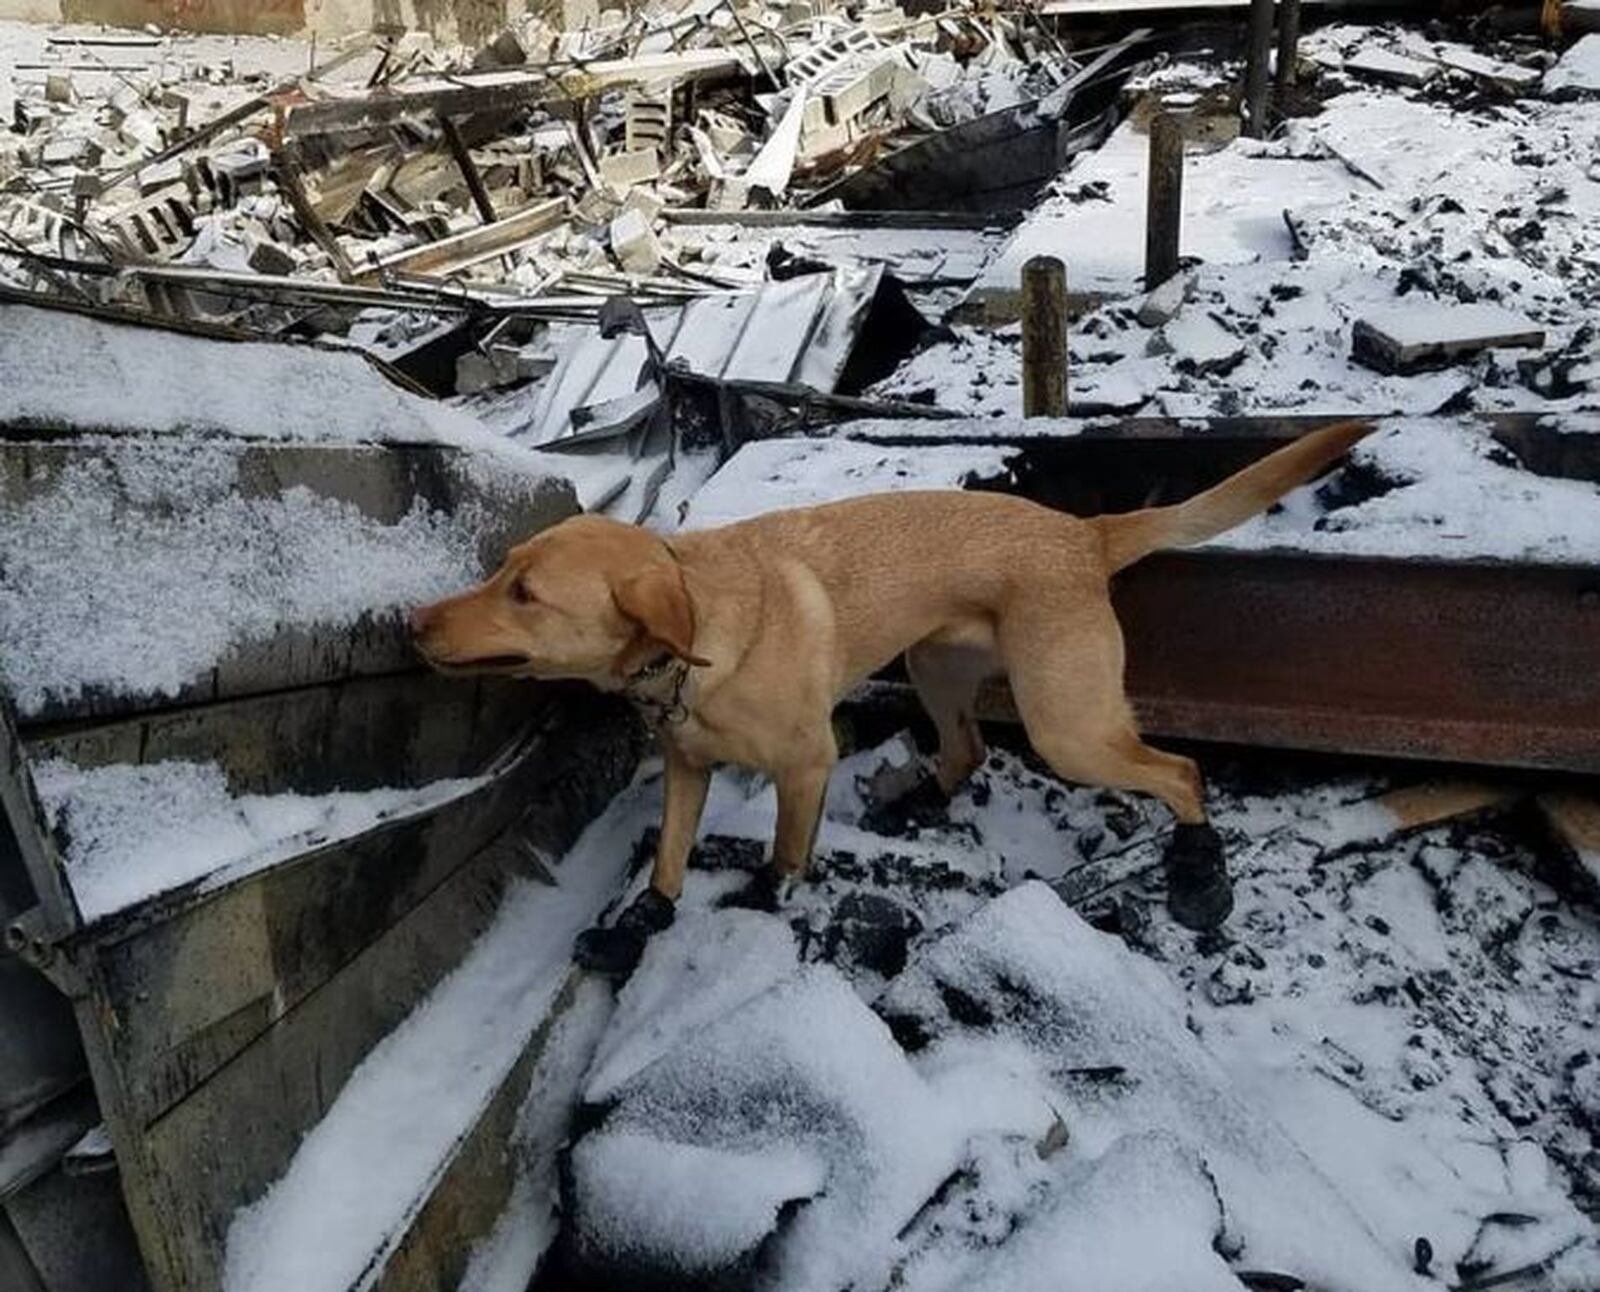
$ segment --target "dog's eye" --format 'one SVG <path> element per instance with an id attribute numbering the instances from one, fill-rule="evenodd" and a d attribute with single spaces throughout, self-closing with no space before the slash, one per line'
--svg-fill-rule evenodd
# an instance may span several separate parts
<path id="1" fill-rule="evenodd" d="M 516 603 L 525 605 L 534 603 L 537 599 L 533 594 L 521 581 L 511 583 L 510 592 L 511 597 Z"/>

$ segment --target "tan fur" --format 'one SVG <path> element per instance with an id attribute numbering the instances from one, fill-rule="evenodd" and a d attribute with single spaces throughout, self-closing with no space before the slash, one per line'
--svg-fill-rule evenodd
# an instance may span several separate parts
<path id="1" fill-rule="evenodd" d="M 1326 467 L 1373 427 L 1350 421 L 1307 435 L 1181 505 L 1083 520 L 1004 495 L 950 491 L 885 494 L 771 514 L 729 526 L 663 539 L 645 530 L 592 516 L 564 522 L 513 549 L 502 568 L 479 588 L 414 613 L 418 649 L 444 669 L 489 668 L 519 676 L 581 678 L 613 692 L 664 651 L 695 664 L 682 696 L 688 717 L 662 730 L 666 772 L 664 818 L 652 882 L 667 897 L 679 895 L 713 764 L 729 762 L 763 770 L 776 782 L 779 807 L 773 859 L 780 869 L 798 876 L 809 859 L 830 770 L 837 758 L 830 713 L 841 698 L 903 651 L 918 693 L 939 731 L 939 782 L 952 791 L 985 757 L 972 706 L 982 681 L 1006 673 L 1032 744 L 1064 779 L 1154 793 L 1184 822 L 1204 822 L 1201 775 L 1193 762 L 1142 743 L 1123 692 L 1123 640 L 1109 600 L 1109 576 L 1156 549 L 1205 539 L 1255 514 Z"/>

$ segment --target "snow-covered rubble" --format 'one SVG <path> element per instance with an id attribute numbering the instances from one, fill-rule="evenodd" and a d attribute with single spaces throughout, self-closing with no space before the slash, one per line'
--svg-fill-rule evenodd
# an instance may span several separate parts
<path id="1" fill-rule="evenodd" d="M 620 1000 L 585 1086 L 586 1111 L 567 1175 L 565 1238 L 552 1283 L 583 1271 L 641 1286 L 896 1286 L 908 1288 L 1238 1288 L 1246 1270 L 1293 1276 L 1325 1289 L 1419 1288 L 1540 1269 L 1551 1287 L 1588 1288 L 1600 1277 L 1600 1232 L 1573 1204 L 1600 1186 L 1590 1145 L 1600 934 L 1591 915 L 1536 878 L 1542 855 L 1495 824 L 1436 827 L 1405 839 L 1374 828 L 1382 782 L 1225 767 L 1213 774 L 1213 810 L 1232 852 L 1240 905 L 1227 937 L 1197 939 L 1169 922 L 1159 901 L 1156 811 L 1120 794 L 1062 787 L 1007 751 L 996 753 L 944 813 L 898 821 L 870 811 L 864 788 L 908 753 L 900 740 L 848 759 L 833 783 L 814 873 L 781 919 L 711 907 L 757 860 L 774 811 L 771 790 L 731 772 L 715 780 L 704 841 L 676 927 L 655 940 Z M 907 912 L 904 957 L 856 959 L 840 925 L 867 910 Z M 651 820 L 648 799 L 622 807 L 639 831 Z"/>
<path id="2" fill-rule="evenodd" d="M 64 430 L 217 434 L 249 439 L 381 443 L 421 443 L 503 450 L 503 444 L 465 413 L 399 389 L 357 350 L 247 341 L 228 343 L 157 328 L 111 324 L 76 313 L 5 303 L 0 308 L 0 423 Z"/>
<path id="3" fill-rule="evenodd" d="M 1079 158 L 989 265 L 969 295 L 969 316 L 1016 297 L 1022 262 L 1037 253 L 1062 256 L 1070 291 L 1087 305 L 1070 326 L 1070 401 L 1084 407 L 1180 416 L 1285 411 L 1431 412 L 1441 407 L 1495 409 L 1596 407 L 1594 313 L 1600 305 L 1600 266 L 1593 229 L 1600 226 L 1600 101 L 1469 96 L 1474 77 L 1453 71 L 1432 89 L 1402 91 L 1329 69 L 1317 114 L 1293 118 L 1273 140 L 1191 145 L 1186 159 L 1182 252 L 1196 264 L 1188 299 L 1169 323 L 1140 324 L 1147 140 L 1137 120 L 1126 122 L 1103 148 Z M 1428 303 L 1494 303 L 1530 317 L 1549 333 L 1544 355 L 1495 350 L 1446 370 L 1407 377 L 1378 377 L 1351 359 L 1350 329 L 1367 311 Z M 931 347 L 875 389 L 880 395 L 924 397 L 958 410 L 997 415 L 1020 412 L 1017 331 L 961 326 L 954 340 Z M 1409 56 L 1453 57 L 1464 47 L 1432 43 L 1414 49 L 1396 33 L 1335 26 L 1306 38 L 1306 55 L 1341 69 L 1343 52 L 1387 41 Z M 1191 66 L 1149 78 L 1154 91 L 1208 78 Z M 1577 380 L 1558 378 L 1551 368 L 1582 370 Z M 1585 38 L 1561 62 L 1581 62 Z"/>

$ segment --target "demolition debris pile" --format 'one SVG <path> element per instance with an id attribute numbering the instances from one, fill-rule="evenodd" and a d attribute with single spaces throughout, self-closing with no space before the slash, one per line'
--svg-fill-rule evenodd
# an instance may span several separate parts
<path id="1" fill-rule="evenodd" d="M 51 35 L 36 61 L 18 61 L 11 136 L 0 149 L 0 233 L 11 248 L 130 266 L 179 264 L 359 284 L 513 288 L 522 296 L 627 291 L 678 297 L 760 281 L 760 271 L 721 265 L 715 247 L 662 219 L 663 213 L 850 204 L 852 183 L 923 142 L 1010 110 L 1034 126 L 1061 118 L 1073 92 L 1111 64 L 1074 58 L 1035 16 L 965 8 L 914 17 L 891 5 L 869 6 L 853 19 L 831 5 L 800 0 L 785 6 L 698 0 L 685 6 L 648 5 L 627 16 L 568 3 L 556 23 L 530 16 L 477 51 L 441 48 L 419 33 L 364 38 L 290 75 L 278 45 L 242 41 L 238 61 L 203 58 L 216 41 L 78 31 Z"/>

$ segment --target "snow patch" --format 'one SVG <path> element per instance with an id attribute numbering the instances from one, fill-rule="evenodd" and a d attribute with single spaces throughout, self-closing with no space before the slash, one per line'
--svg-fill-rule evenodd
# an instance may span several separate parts
<path id="1" fill-rule="evenodd" d="M 313 795 L 288 794 L 231 796 L 223 769 L 215 763 L 175 761 L 82 768 L 59 758 L 36 764 L 32 773 L 50 827 L 67 835 L 64 859 L 68 881 L 84 919 L 94 920 L 209 876 L 208 889 L 237 880 L 311 847 L 360 834 L 380 823 L 431 810 L 482 786 L 488 778 L 445 779 L 414 789 L 381 789 Z"/>

